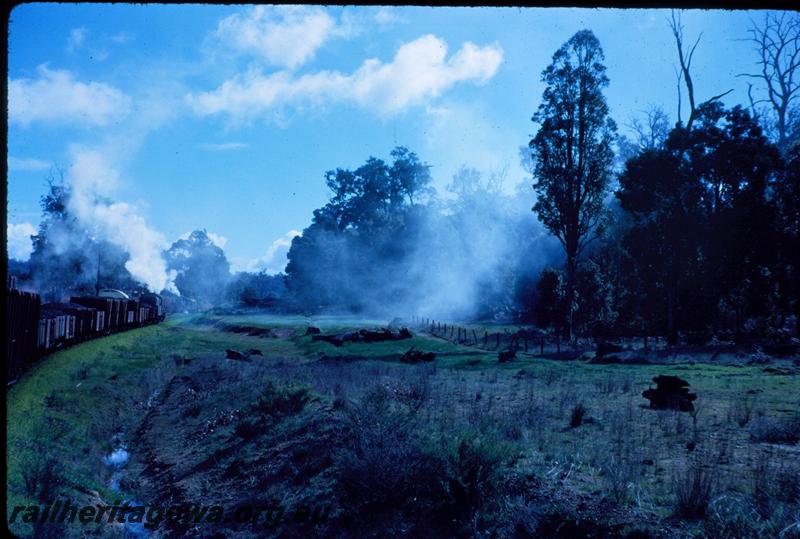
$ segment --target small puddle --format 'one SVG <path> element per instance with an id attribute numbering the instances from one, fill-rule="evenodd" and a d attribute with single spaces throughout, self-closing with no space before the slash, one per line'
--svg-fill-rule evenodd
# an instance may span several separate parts
<path id="1" fill-rule="evenodd" d="M 106 464 L 112 465 L 116 467 L 120 467 L 126 463 L 129 458 L 129 454 L 125 446 L 121 446 L 108 455 L 103 459 Z"/>
<path id="2" fill-rule="evenodd" d="M 112 451 L 107 455 L 102 458 L 104 464 L 114 467 L 109 484 L 109 488 L 115 492 L 120 492 L 120 481 L 124 474 L 124 468 L 130 458 L 130 454 L 125 443 L 123 432 L 119 432 L 111 438 Z M 125 536 L 133 538 L 146 538 L 150 536 L 150 531 L 145 527 L 143 522 L 128 522 L 127 518 L 124 524 Z M 121 502 L 121 504 L 127 504 L 131 506 L 139 506 L 144 504 L 132 499 L 128 499 Z"/>

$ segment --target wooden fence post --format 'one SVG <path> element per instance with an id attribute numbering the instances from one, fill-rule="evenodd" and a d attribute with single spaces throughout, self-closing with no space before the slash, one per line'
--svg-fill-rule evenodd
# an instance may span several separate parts
<path id="1" fill-rule="evenodd" d="M 500 333 L 496 333 L 496 348 L 499 349 L 500 347 Z"/>
<path id="2" fill-rule="evenodd" d="M 477 347 L 478 341 L 476 331 L 474 329 L 472 330 L 474 341 L 474 343 Z"/>
<path id="3" fill-rule="evenodd" d="M 484 335 L 484 343 L 483 345 L 485 349 L 488 345 L 488 331 L 485 330 Z"/>

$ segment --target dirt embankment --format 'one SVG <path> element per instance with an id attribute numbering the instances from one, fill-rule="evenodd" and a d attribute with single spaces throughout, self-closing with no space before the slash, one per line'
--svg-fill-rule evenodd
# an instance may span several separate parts
<path id="1" fill-rule="evenodd" d="M 228 519 L 238 507 L 282 507 L 286 517 L 304 509 L 330 506 L 332 485 L 329 450 L 335 430 L 329 408 L 309 395 L 306 388 L 277 388 L 266 380 L 260 366 L 221 359 L 199 360 L 169 380 L 156 403 L 135 434 L 132 444 L 134 457 L 124 487 L 135 492 L 146 503 L 158 506 L 187 504 L 218 505 L 224 508 Z M 244 524 L 235 522 L 201 523 L 195 530 L 207 535 L 222 533 L 226 536 L 250 537 L 262 533 L 303 533 L 304 528 L 314 525 L 291 521 L 291 526 L 274 526 L 265 518 L 260 523 Z M 182 534 L 192 532 L 193 525 L 186 523 L 167 524 L 171 532 Z"/>

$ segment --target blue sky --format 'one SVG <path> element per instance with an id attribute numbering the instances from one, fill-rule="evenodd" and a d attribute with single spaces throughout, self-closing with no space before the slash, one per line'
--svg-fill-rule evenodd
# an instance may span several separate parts
<path id="1" fill-rule="evenodd" d="M 308 225 L 312 211 L 327 200 L 323 172 L 336 167 L 356 167 L 370 155 L 386 158 L 394 145 L 407 145 L 433 166 L 434 183 L 440 193 L 461 164 L 489 173 L 507 168 L 506 189 L 529 180 L 519 165 L 518 152 L 536 129 L 530 120 L 544 90 L 539 77 L 557 48 L 583 27 L 594 31 L 604 48 L 610 81 L 607 95 L 612 115 L 621 127 L 651 104 L 662 105 L 674 122 L 677 103 L 675 44 L 666 22 L 667 10 L 489 8 L 277 7 L 270 6 L 25 4 L 12 11 L 9 26 L 9 112 L 8 195 L 9 249 L 11 256 L 25 257 L 30 248 L 26 238 L 40 220 L 38 204 L 50 169 L 56 165 L 84 195 L 79 210 L 86 221 L 137 256 L 140 267 L 153 263 L 152 251 L 199 227 L 213 233 L 236 268 L 281 270 L 290 236 Z M 750 18 L 761 18 L 760 12 L 690 10 L 681 13 L 688 41 L 703 33 L 692 68 L 698 100 L 732 89 L 727 105 L 746 102 L 746 81 L 735 74 L 752 69 L 756 58 L 745 38 Z M 137 225 L 129 229 L 114 220 L 109 207 Z M 98 195 L 119 204 L 96 207 Z"/>

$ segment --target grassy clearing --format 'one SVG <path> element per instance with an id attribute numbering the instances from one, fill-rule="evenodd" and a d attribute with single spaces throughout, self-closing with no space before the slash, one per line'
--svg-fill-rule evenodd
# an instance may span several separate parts
<path id="1" fill-rule="evenodd" d="M 86 500 L 115 500 L 107 487 L 111 471 L 101 460 L 115 431 L 139 432 L 124 492 L 141 500 L 178 495 L 230 504 L 238 496 L 266 496 L 334 504 L 329 527 L 293 531 L 345 536 L 356 525 L 391 533 L 412 528 L 419 536 L 496 534 L 509 537 L 521 529 L 542 536 L 568 522 L 561 533 L 583 534 L 587 522 L 602 522 L 611 536 L 640 527 L 674 536 L 696 533 L 724 537 L 727 529 L 751 530 L 740 537 L 772 536 L 800 517 L 797 513 L 800 446 L 791 441 L 800 413 L 800 377 L 766 372 L 764 365 L 695 364 L 595 365 L 579 361 L 554 361 L 521 353 L 514 362 L 498 364 L 497 355 L 420 334 L 407 340 L 336 347 L 304 335 L 309 319 L 252 315 L 221 317 L 228 324 L 290 329 L 282 338 L 223 332 L 188 316 L 170 318 L 169 322 L 77 346 L 47 358 L 8 391 L 8 507 L 41 499 L 46 473 L 32 486 L 31 473 L 55 457 L 58 493 Z M 647 410 L 641 393 L 659 373 L 682 376 L 698 395 L 696 414 Z M 311 322 L 327 332 L 382 325 L 364 320 L 328 318 Z M 438 353 L 433 364 L 405 365 L 398 358 L 410 348 Z M 224 349 L 247 351 L 253 347 L 263 352 L 246 362 L 224 360 Z M 33 528 L 23 525 L 11 528 L 20 535 L 33 535 Z M 154 462 L 171 471 L 147 475 Z M 443 510 L 451 517 L 447 523 L 432 518 Z M 269 488 L 258 486 L 266 475 L 274 480 Z M 236 529 L 233 536 L 249 537 L 247 530 Z M 377 497 L 363 497 L 365 489 Z"/>

